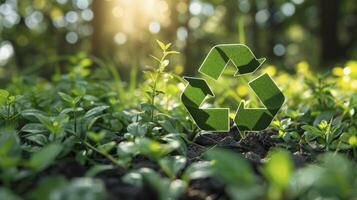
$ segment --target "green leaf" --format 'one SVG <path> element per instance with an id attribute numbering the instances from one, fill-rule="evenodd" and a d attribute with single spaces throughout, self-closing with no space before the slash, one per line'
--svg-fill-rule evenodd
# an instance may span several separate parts
<path id="1" fill-rule="evenodd" d="M 263 189 L 260 185 L 256 183 L 256 178 L 251 167 L 247 161 L 242 158 L 239 154 L 228 151 L 222 149 L 214 148 L 207 152 L 207 158 L 212 159 L 212 163 L 213 174 L 218 178 L 223 181 L 226 185 L 226 191 L 229 195 L 231 199 L 265 199 L 261 197 Z"/>
<path id="2" fill-rule="evenodd" d="M 123 122 L 119 121 L 121 120 L 116 119 L 112 119 L 111 121 L 110 119 L 110 127 L 111 127 L 113 131 L 118 132 L 122 130 L 123 128 Z"/>
<path id="3" fill-rule="evenodd" d="M 291 118 L 287 118 L 282 120 L 281 121 L 281 127 L 284 129 L 288 128 L 291 124 L 292 122 L 291 123 Z"/>
<path id="4" fill-rule="evenodd" d="M 313 126 L 307 125 L 305 125 L 303 126 L 302 127 L 303 130 L 311 132 L 317 135 L 321 135 L 324 133 L 322 132 L 317 128 Z"/>
<path id="5" fill-rule="evenodd" d="M 143 185 L 143 178 L 141 174 L 140 175 L 140 171 L 134 171 L 126 174 L 121 178 L 124 183 L 125 181 L 125 183 L 133 185 L 137 187 L 142 187 Z M 142 167 L 141 171 L 143 169 Z"/>
<path id="6" fill-rule="evenodd" d="M 30 192 L 27 196 L 27 198 L 32 199 L 47 199 L 51 200 L 51 194 L 57 192 L 55 191 L 65 187 L 68 183 L 68 182 L 65 177 L 61 176 L 50 176 L 48 177 L 44 177 L 41 181 L 36 188 L 31 191 Z"/>
<path id="7" fill-rule="evenodd" d="M 198 162 L 192 163 L 185 171 L 182 176 L 182 179 L 187 182 L 188 182 L 191 180 L 207 178 L 213 174 L 212 163 L 213 162 L 204 161 L 200 161 Z"/>
<path id="8" fill-rule="evenodd" d="M 88 132 L 88 137 L 92 140 L 97 143 L 104 139 L 106 135 L 106 132 L 104 131 L 100 131 L 99 133 L 93 132 Z"/>
<path id="9" fill-rule="evenodd" d="M 169 43 L 165 45 L 165 49 L 169 49 L 172 44 L 170 43 Z"/>
<path id="10" fill-rule="evenodd" d="M 7 103 L 9 95 L 10 95 L 8 91 L 6 90 L 0 89 L 0 105 L 5 105 Z"/>
<path id="11" fill-rule="evenodd" d="M 185 193 L 188 186 L 189 185 L 185 182 L 179 179 L 175 179 L 177 180 L 174 180 L 170 183 L 169 188 L 168 198 L 166 198 L 166 194 L 167 195 L 165 191 L 160 195 L 161 199 L 178 199 Z"/>
<path id="12" fill-rule="evenodd" d="M 134 156 L 135 158 L 135 155 L 139 154 L 139 150 L 135 143 L 130 141 L 124 141 L 120 143 L 119 144 L 117 147 L 117 154 L 119 158 L 118 163 L 120 163 L 124 168 L 129 167 L 131 161 Z"/>
<path id="13" fill-rule="evenodd" d="M 186 156 L 187 154 L 187 146 L 184 140 L 181 136 L 180 134 L 172 133 L 170 134 L 168 134 L 163 137 L 162 140 L 168 142 L 168 143 L 170 146 L 181 154 Z"/>
<path id="14" fill-rule="evenodd" d="M 72 102 L 72 105 L 77 105 L 82 98 L 82 96 L 78 96 L 74 98 Z"/>
<path id="15" fill-rule="evenodd" d="M 138 154 L 138 149 L 134 142 L 126 141 L 122 141 L 124 142 L 119 143 L 117 150 L 117 155 L 118 153 L 119 157 L 125 157 L 135 155 L 137 152 Z"/>
<path id="16" fill-rule="evenodd" d="M 164 129 L 166 131 L 169 133 L 178 133 L 180 132 L 178 127 L 174 120 L 166 119 L 165 120 L 159 121 L 159 123 Z"/>
<path id="17" fill-rule="evenodd" d="M 62 150 L 62 146 L 61 145 L 56 143 L 52 143 L 44 147 L 40 150 L 32 155 L 29 161 L 28 162 L 28 166 L 35 171 L 40 171 L 46 168 L 51 165 Z"/>
<path id="18" fill-rule="evenodd" d="M 152 55 L 150 55 L 150 57 L 157 61 L 159 63 L 161 63 L 161 60 L 158 58 Z M 152 73 L 150 72 L 143 72 L 145 73 Z M 151 74 L 149 75 L 153 76 Z"/>
<path id="19" fill-rule="evenodd" d="M 162 42 L 158 40 L 156 40 L 156 41 L 162 50 L 165 51 L 166 49 L 166 45 Z"/>
<path id="20" fill-rule="evenodd" d="M 10 94 L 9 93 L 7 90 L 1 89 L 0 90 L 0 98 L 8 98 Z"/>
<path id="21" fill-rule="evenodd" d="M 159 164 L 162 170 L 171 178 L 175 178 L 177 174 L 180 170 L 182 170 L 186 163 L 186 157 L 182 156 L 174 156 L 170 157 L 166 157 L 162 159 L 159 160 Z"/>
<path id="22" fill-rule="evenodd" d="M 115 141 L 111 141 L 111 142 L 106 143 L 102 145 L 98 146 L 98 148 L 101 152 L 106 153 L 110 152 L 114 147 L 115 147 L 116 143 Z"/>
<path id="23" fill-rule="evenodd" d="M 77 112 L 77 113 L 82 111 L 85 110 L 81 107 L 74 108 L 70 107 L 72 108 L 66 108 L 62 110 L 60 114 L 67 114 L 73 112 Z"/>
<path id="24" fill-rule="evenodd" d="M 167 51 L 167 53 L 166 51 L 167 55 L 172 54 L 179 54 L 181 52 L 175 51 Z"/>
<path id="25" fill-rule="evenodd" d="M 48 144 L 48 139 L 45 135 L 41 134 L 32 134 L 24 137 L 26 138 L 26 139 L 35 143 L 42 146 L 46 144 L 47 142 Z"/>
<path id="26" fill-rule="evenodd" d="M 23 199 L 21 198 L 15 194 L 10 190 L 6 188 L 2 187 L 0 187 L 0 198 L 6 200 L 19 200 Z"/>
<path id="27" fill-rule="evenodd" d="M 144 136 L 147 132 L 147 124 L 140 124 L 139 122 L 135 122 L 133 123 L 128 125 L 127 130 L 129 133 L 136 137 L 140 137 Z"/>
<path id="28" fill-rule="evenodd" d="M 92 65 L 92 60 L 88 58 L 84 58 L 86 59 L 82 59 L 80 62 L 80 66 L 84 67 L 88 67 Z"/>
<path id="29" fill-rule="evenodd" d="M 21 158 L 21 152 L 20 141 L 16 133 L 14 132 L 6 132 L 0 134 L 0 169 L 10 169 L 11 167 L 15 167 L 19 162 Z"/>
<path id="30" fill-rule="evenodd" d="M 52 121 L 51 121 L 50 117 L 48 117 L 38 113 L 35 113 L 34 115 L 40 122 L 42 124 L 45 126 L 46 126 L 47 129 L 51 130 L 52 125 Z"/>
<path id="31" fill-rule="evenodd" d="M 8 104 L 13 104 L 15 102 L 16 98 L 15 96 L 10 96 L 8 99 Z"/>
<path id="32" fill-rule="evenodd" d="M 140 169 L 125 175 L 122 179 L 124 182 L 135 185 L 138 187 L 142 187 L 144 183 L 145 184 L 147 185 L 158 194 L 159 200 L 179 199 L 186 190 L 187 188 L 187 183 L 183 181 L 178 179 L 171 181 L 169 179 L 161 177 L 158 173 L 153 170 L 149 168 L 142 168 Z"/>
<path id="33" fill-rule="evenodd" d="M 25 125 L 24 125 L 22 129 L 21 130 L 22 132 L 31 133 L 42 133 L 47 131 L 46 127 L 42 124 L 36 123 L 29 123 Z"/>
<path id="34" fill-rule="evenodd" d="M 114 166 L 112 165 L 95 165 L 92 167 L 87 171 L 86 170 L 85 176 L 88 177 L 93 177 L 102 172 L 105 171 L 114 169 Z"/>
<path id="35" fill-rule="evenodd" d="M 18 145 L 19 145 L 19 139 L 15 132 L 11 132 L 7 133 L 4 133 L 0 134 L 0 155 L 5 155 L 11 153 L 12 150 L 13 152 Z"/>
<path id="36" fill-rule="evenodd" d="M 171 152 L 175 148 L 167 144 L 162 144 L 154 140 L 153 140 L 146 138 L 136 138 L 135 141 L 135 143 L 138 148 L 140 153 L 144 155 L 148 156 L 156 160 L 157 160 L 165 155 L 166 155 Z"/>
<path id="37" fill-rule="evenodd" d="M 302 129 L 305 130 L 304 134 L 305 138 L 307 141 L 311 141 L 317 138 L 318 137 L 322 137 L 324 136 L 324 132 L 323 132 L 317 128 L 309 125 L 306 125 L 302 126 Z"/>
<path id="38" fill-rule="evenodd" d="M 75 101 L 74 100 L 72 97 L 67 94 L 60 92 L 58 92 L 58 93 L 63 100 L 71 105 L 73 105 L 71 104 Z"/>
<path id="39" fill-rule="evenodd" d="M 109 108 L 109 106 L 98 106 L 96 107 L 95 107 L 91 109 L 85 113 L 84 118 L 88 118 L 96 115 L 101 113 L 103 111 Z"/>
<path id="40" fill-rule="evenodd" d="M 99 179 L 95 179 L 87 177 L 83 178 L 76 178 L 70 181 L 65 187 L 61 187 L 57 189 L 53 192 L 51 196 L 55 196 L 55 199 L 59 199 L 78 200 L 82 199 L 91 200 L 102 200 L 107 199 L 107 197 L 105 187 L 103 182 Z"/>
<path id="41" fill-rule="evenodd" d="M 215 148 L 207 152 L 207 157 L 212 160 L 213 163 L 212 168 L 214 169 L 214 173 L 226 183 L 237 186 L 237 187 L 242 186 L 248 186 L 253 184 L 255 180 L 254 174 L 251 167 L 239 154 L 227 151 L 222 149 Z"/>
<path id="42" fill-rule="evenodd" d="M 292 174 L 293 169 L 293 165 L 292 160 L 289 153 L 287 151 L 283 150 L 275 150 L 271 152 L 270 153 L 268 157 L 269 158 L 268 162 L 264 165 L 263 172 L 264 175 L 269 182 L 275 186 L 281 189 L 282 189 L 286 188 L 288 184 Z"/>
<path id="43" fill-rule="evenodd" d="M 316 196 L 320 196 L 326 199 L 348 199 L 351 197 L 356 195 L 355 190 L 356 186 L 355 181 L 356 173 L 354 164 L 344 156 L 337 154 L 330 153 L 326 153 L 318 157 L 318 162 L 307 166 L 303 168 L 296 170 L 293 175 L 289 185 L 289 194 L 291 194 L 292 198 L 298 197 L 298 199 L 309 199 L 309 194 L 316 194 Z"/>

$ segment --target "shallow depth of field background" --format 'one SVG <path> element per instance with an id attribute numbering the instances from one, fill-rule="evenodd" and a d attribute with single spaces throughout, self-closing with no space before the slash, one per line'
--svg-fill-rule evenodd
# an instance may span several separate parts
<path id="1" fill-rule="evenodd" d="M 0 199 L 46 199 L 53 200 L 110 199 L 153 199 L 157 200 L 188 199 L 266 199 L 271 200 L 302 199 L 357 199 L 357 0 L 0 0 Z M 241 132 L 233 124 L 228 133 L 202 131 L 196 126 L 181 101 L 180 96 L 185 86 L 183 75 L 198 77 L 197 70 L 211 48 L 215 45 L 225 43 L 246 43 L 258 58 L 267 57 L 266 63 L 253 74 L 234 77 L 235 68 L 230 65 L 217 81 L 205 79 L 216 96 L 204 101 L 203 106 L 210 108 L 230 108 L 230 118 L 234 119 L 239 103 L 244 99 L 248 108 L 263 108 L 262 104 L 247 83 L 263 73 L 268 73 L 285 95 L 285 103 L 266 130 L 255 132 Z"/>
<path id="2" fill-rule="evenodd" d="M 357 2 L 349 0 L 211 0 L 72 0 L 55 0 L 51 1 L 41 0 L 24 1 L 20 0 L 1 0 L 0 5 L 0 76 L 1 82 L 5 82 L 18 73 L 40 75 L 47 77 L 57 70 L 68 70 L 65 65 L 66 56 L 77 54 L 82 51 L 90 55 L 114 64 L 119 70 L 124 81 L 131 68 L 137 68 L 139 72 L 153 63 L 149 56 L 159 50 L 154 40 L 159 39 L 165 42 L 172 42 L 175 49 L 180 52 L 180 56 L 175 56 L 171 62 L 170 69 L 177 74 L 194 74 L 210 48 L 216 44 L 225 43 L 246 43 L 258 57 L 268 57 L 267 63 L 273 65 L 277 68 L 292 72 L 298 64 L 309 65 L 312 69 L 321 70 L 327 70 L 336 67 L 346 68 L 346 61 L 357 57 Z M 347 68 L 346 73 L 351 69 Z"/>

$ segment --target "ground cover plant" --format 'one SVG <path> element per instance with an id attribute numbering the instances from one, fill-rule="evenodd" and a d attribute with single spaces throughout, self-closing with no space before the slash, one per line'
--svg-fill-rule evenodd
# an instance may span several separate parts
<path id="1" fill-rule="evenodd" d="M 116 0 L 0 0 L 0 200 L 106 200 L 148 200 L 262 200 L 330 199 L 357 200 L 357 1 L 345 0 Z M 202 93 L 215 94 L 211 98 Z"/>
<path id="2" fill-rule="evenodd" d="M 133 81 L 127 84 L 119 79 L 120 75 L 107 64 L 82 53 L 69 57 L 66 63 L 71 68 L 53 73 L 51 79 L 45 79 L 38 76 L 15 76 L 0 92 L 0 113 L 1 117 L 0 148 L 0 199 L 208 199 L 357 199 L 357 122 L 356 118 L 357 100 L 357 61 L 348 61 L 340 67 L 335 67 L 329 72 L 319 73 L 311 71 L 309 64 L 304 61 L 298 63 L 294 72 L 277 71 L 274 65 L 264 65 L 253 77 L 267 72 L 282 90 L 286 98 L 285 104 L 270 126 L 265 131 L 239 133 L 233 124 L 234 114 L 231 115 L 231 128 L 229 132 L 205 132 L 197 128 L 180 101 L 180 95 L 185 83 L 181 76 L 170 71 L 170 59 L 179 54 L 171 44 L 158 41 L 159 55 L 152 55 L 154 66 L 143 73 L 143 82 Z M 250 77 L 237 81 L 233 76 L 234 68 L 228 68 L 214 85 L 216 97 L 207 107 L 225 106 L 235 108 L 240 101 L 245 98 L 248 107 L 259 107 L 260 103 L 246 84 Z"/>

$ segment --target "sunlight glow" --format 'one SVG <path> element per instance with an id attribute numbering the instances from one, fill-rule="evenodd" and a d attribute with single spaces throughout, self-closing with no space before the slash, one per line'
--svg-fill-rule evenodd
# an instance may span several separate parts
<path id="1" fill-rule="evenodd" d="M 112 10 L 112 15 L 117 19 L 113 22 L 118 29 L 118 30 L 130 35 L 132 37 L 139 37 L 140 33 L 144 31 L 148 31 L 153 34 L 157 33 L 164 27 L 170 24 L 170 18 L 168 17 L 170 14 L 170 10 L 168 5 L 166 1 L 162 0 L 117 0 Z"/>
<path id="2" fill-rule="evenodd" d="M 149 31 L 152 33 L 158 33 L 159 32 L 161 27 L 160 28 L 160 23 L 155 21 L 153 22 L 151 22 L 149 26 Z"/>
<path id="3" fill-rule="evenodd" d="M 119 32 L 115 35 L 114 40 L 118 45 L 121 45 L 125 43 L 127 39 L 127 38 L 126 34 L 122 33 L 123 32 Z"/>
<path id="4" fill-rule="evenodd" d="M 0 43 L 0 65 L 1 65 L 5 64 L 10 57 L 14 54 L 14 49 L 10 42 L 6 41 L 4 41 Z"/>
<path id="5" fill-rule="evenodd" d="M 202 9 L 202 4 L 199 2 L 192 2 L 189 7 L 189 11 L 194 15 L 199 15 L 201 13 Z"/>

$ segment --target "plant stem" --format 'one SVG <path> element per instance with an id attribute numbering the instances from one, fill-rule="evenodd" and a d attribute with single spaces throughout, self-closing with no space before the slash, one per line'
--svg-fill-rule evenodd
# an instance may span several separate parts
<path id="1" fill-rule="evenodd" d="M 342 142 L 342 141 L 341 139 L 338 143 L 338 144 L 334 153 L 336 155 L 339 151 L 340 146 Z"/>
<path id="2" fill-rule="evenodd" d="M 71 133 L 72 135 L 76 137 L 85 145 L 89 148 L 93 150 L 103 156 L 110 161 L 116 165 L 120 167 L 123 167 L 119 164 L 118 164 L 114 157 L 113 157 L 110 155 L 103 152 L 102 152 L 94 146 L 89 143 L 78 136 L 78 135 Z"/>
<path id="3" fill-rule="evenodd" d="M 10 104 L 7 104 L 7 117 L 9 120 L 10 116 L 10 110 L 11 112 Z"/>
<path id="4" fill-rule="evenodd" d="M 74 108 L 74 132 L 77 133 L 77 121 L 76 108 Z"/>
<path id="5" fill-rule="evenodd" d="M 121 167 L 123 166 L 119 165 L 115 159 L 115 158 L 110 155 L 103 152 L 102 152 L 95 147 L 89 143 L 85 141 L 83 141 L 84 144 L 91 149 L 100 154 L 109 160 L 116 165 Z"/>
<path id="6" fill-rule="evenodd" d="M 157 85 L 159 78 L 162 72 L 161 69 L 162 65 L 163 67 L 163 62 L 166 56 L 166 51 L 164 51 L 159 63 L 159 67 L 156 71 L 155 69 L 155 76 L 153 80 L 153 85 L 151 97 L 151 105 L 153 106 L 151 114 L 151 118 L 153 122 L 154 119 L 154 114 L 155 98 L 157 90 Z"/>
<path id="7" fill-rule="evenodd" d="M 151 118 L 153 122 L 154 119 L 154 113 L 155 99 L 157 87 L 157 84 L 159 73 L 157 70 L 156 72 L 153 85 L 153 89 L 151 99 L 151 105 L 153 106 L 151 114 Z"/>

